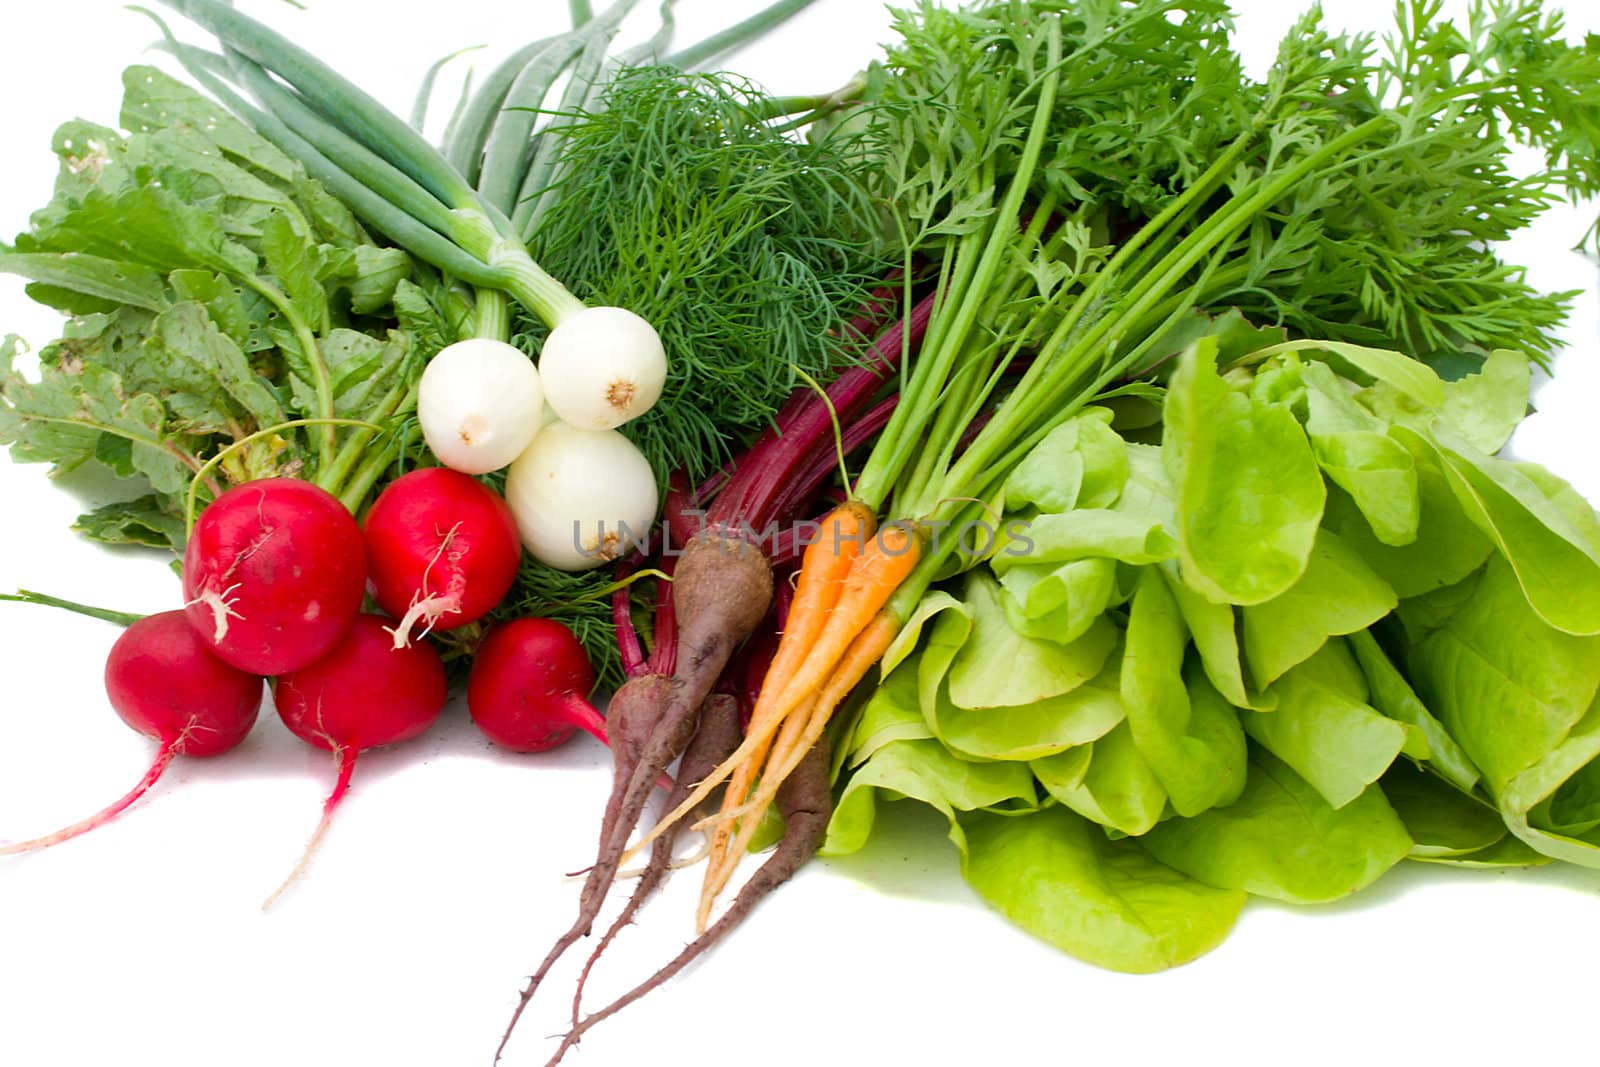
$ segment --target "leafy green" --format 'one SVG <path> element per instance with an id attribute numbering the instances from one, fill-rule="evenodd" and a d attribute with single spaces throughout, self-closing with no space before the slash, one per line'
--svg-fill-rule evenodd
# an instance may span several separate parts
<path id="1" fill-rule="evenodd" d="M 27 276 L 70 316 L 61 339 L 41 349 L 37 381 L 18 372 L 15 347 L 0 353 L 0 439 L 18 460 L 52 463 L 59 472 L 94 461 L 127 480 L 139 500 L 98 510 L 80 520 L 78 530 L 108 542 L 181 547 L 185 495 L 206 460 L 223 453 L 200 484 L 202 502 L 233 482 L 278 475 L 311 477 L 355 507 L 368 495 L 379 472 L 366 461 L 385 458 L 395 446 L 368 429 L 336 428 L 326 420 L 338 417 L 394 426 L 406 416 L 421 360 L 455 335 L 421 340 L 397 325 L 389 306 L 403 284 L 443 293 L 439 281 L 420 276 L 405 253 L 373 244 L 345 209 L 276 148 L 197 93 L 151 67 L 135 66 L 124 74 L 123 132 L 79 121 L 63 125 L 53 142 L 61 164 L 54 196 L 0 260 L 0 269 Z M 351 360 L 357 349 L 385 358 Z"/>
<path id="2" fill-rule="evenodd" d="M 82 253 L 56 253 L 0 254 L 0 271 L 21 276 L 58 290 L 65 290 L 114 305 L 124 304 L 154 312 L 164 310 L 169 299 L 159 273 L 141 265 Z"/>
<path id="3" fill-rule="evenodd" d="M 949 667 L 948 680 L 951 701 L 963 709 L 1022 705 L 1069 693 L 1101 673 L 1117 642 L 1114 628 L 1103 622 L 1091 627 L 1083 636 L 1067 645 L 1027 637 L 1012 630 L 1000 599 L 1000 586 L 979 570 L 971 575 L 966 587 L 968 622 L 963 634 L 959 614 L 948 613 L 941 617 L 930 643 L 946 647 L 960 635 L 959 646 Z"/>
<path id="4" fill-rule="evenodd" d="M 1313 655 L 1329 637 L 1360 631 L 1387 615 L 1399 602 L 1390 587 L 1367 566 L 1359 554 L 1326 529 L 1319 529 L 1303 575 L 1287 590 L 1268 601 L 1241 609 L 1244 653 L 1255 683 L 1267 687 L 1292 667 Z"/>
<path id="5" fill-rule="evenodd" d="M 1086 636 L 1068 645 L 1026 637 L 1014 631 L 998 606 L 994 581 L 975 571 L 968 583 L 967 602 L 947 601 L 915 665 L 920 711 L 933 735 L 963 758 L 1027 760 L 1094 740 L 1115 726 L 1124 716 L 1116 685 L 1116 629 L 1103 619 Z M 913 669 L 912 660 L 901 669 Z"/>
<path id="6" fill-rule="evenodd" d="M 183 515 L 165 511 L 163 498 L 155 494 L 148 494 L 134 500 L 104 505 L 78 518 L 74 524 L 74 529 L 99 542 L 117 545 L 135 545 L 159 549 L 182 543 L 185 537 Z"/>
<path id="7" fill-rule="evenodd" d="M 1207 677 L 1222 696 L 1235 707 L 1270 711 L 1275 699 L 1269 694 L 1256 692 L 1246 681 L 1234 606 L 1212 602 L 1182 582 L 1174 565 L 1162 569 L 1169 591 L 1178 605 Z"/>
<path id="8" fill-rule="evenodd" d="M 1437 416 L 1474 449 L 1489 456 L 1497 453 L 1509 441 L 1511 434 L 1527 413 L 1531 378 L 1530 364 L 1526 356 L 1518 351 L 1500 349 L 1491 353 L 1478 372 L 1447 383 L 1444 404 L 1437 411 Z"/>
<path id="9" fill-rule="evenodd" d="M 1130 837 L 1147 833 L 1160 819 L 1166 807 L 1167 796 L 1149 765 L 1140 754 L 1128 724 L 1124 721 L 1098 740 L 1056 754 L 1031 761 L 1032 771 L 1050 795 L 1086 818 Z"/>
<path id="10" fill-rule="evenodd" d="M 949 817 L 951 840 L 964 851 L 968 843 L 956 813 L 989 808 L 1030 809 L 1038 804 L 1034 784 L 1026 764 L 1010 762 L 976 763 L 957 759 L 935 740 L 904 740 L 885 745 L 853 773 L 835 805 L 821 855 L 842 855 L 861 849 L 870 835 L 876 814 L 877 799 L 917 799 Z"/>
<path id="11" fill-rule="evenodd" d="M 1471 596 L 1437 629 L 1412 647 L 1406 657 L 1417 692 L 1479 769 L 1492 795 L 1501 796 L 1514 778 L 1556 749 L 1584 716 L 1600 687 L 1600 638 L 1572 636 L 1550 627 L 1528 604 L 1509 564 L 1496 556 L 1472 591 Z"/>
<path id="12" fill-rule="evenodd" d="M 11 445 L 13 458 L 23 462 L 52 462 L 58 471 L 70 470 L 92 460 L 100 460 L 121 477 L 142 477 L 159 493 L 172 497 L 184 490 L 198 462 L 169 429 L 167 413 L 159 396 L 141 392 L 129 395 L 118 372 L 66 353 L 58 353 L 58 362 L 44 366 L 41 382 L 31 383 L 14 367 L 15 345 L 0 351 L 0 440 Z"/>
<path id="13" fill-rule="evenodd" d="M 1245 781 L 1245 741 L 1237 716 L 1198 669 L 1184 669 L 1185 632 L 1178 608 L 1158 570 L 1144 570 L 1132 603 L 1121 673 L 1121 692 L 1135 745 L 1171 799 L 1173 808 L 1181 815 L 1192 815 L 1236 798 Z"/>
<path id="14" fill-rule="evenodd" d="M 1506 825 L 1494 808 L 1401 760 L 1382 779 L 1383 792 L 1414 842 L 1408 858 L 1433 860 L 1464 857 L 1481 853 L 1504 840 L 1509 835 Z"/>
<path id="15" fill-rule="evenodd" d="M 1079 958 L 1111 970 L 1145 974 L 1183 964 L 1216 947 L 1230 931 L 1245 901 L 1244 893 L 1208 887 L 1156 862 L 1132 841 L 1109 841 L 1094 826 L 1061 806 L 1017 818 L 979 814 L 961 820 L 969 842 L 963 873 L 980 895 L 1018 926 Z"/>
<path id="16" fill-rule="evenodd" d="M 1177 489 L 1181 571 L 1184 582 L 1214 601 L 1257 605 L 1287 591 L 1307 567 L 1326 498 L 1324 485 L 1305 434 L 1289 410 L 1231 389 L 1216 371 L 1216 342 L 1206 339 L 1187 349 L 1168 388 L 1162 451 Z"/>
<path id="17" fill-rule="evenodd" d="M 1385 545 L 1403 546 L 1417 539 L 1420 507 L 1415 460 L 1402 444 L 1388 435 L 1386 423 L 1360 406 L 1328 366 L 1311 362 L 1302 369 L 1308 410 L 1306 428 L 1319 464 L 1328 478 L 1350 494 L 1377 539 Z"/>
<path id="18" fill-rule="evenodd" d="M 1600 869 L 1600 834 L 1596 834 L 1592 800 L 1588 796 L 1595 771 L 1592 764 L 1600 757 L 1600 697 L 1563 741 L 1533 765 L 1515 775 L 1500 793 L 1500 808 L 1508 826 L 1517 837 L 1543 855 L 1593 869 Z M 1559 801 L 1577 802 L 1581 814 L 1561 811 Z M 1579 819 L 1579 825 L 1565 825 L 1567 819 Z"/>
<path id="19" fill-rule="evenodd" d="M 1325 524 L 1361 556 L 1365 563 L 1388 583 L 1402 600 L 1412 598 L 1458 583 L 1480 567 L 1493 550 L 1493 544 L 1463 510 L 1455 496 L 1437 454 L 1422 439 L 1398 429 L 1393 432 L 1414 459 L 1419 504 L 1417 537 L 1400 547 L 1379 541 L 1367 518 L 1349 496 L 1337 489 L 1330 489 Z"/>
<path id="20" fill-rule="evenodd" d="M 1085 558 L 1057 564 L 1022 565 L 1009 567 L 1001 575 L 1002 601 L 1010 626 L 1021 635 L 1068 644 L 1082 638 L 1118 596 L 1117 566 L 1114 560 L 1103 558 Z"/>
<path id="21" fill-rule="evenodd" d="M 1031 760 L 1095 741 L 1123 721 L 1125 712 L 1117 686 L 1118 665 L 1112 656 L 1103 671 L 1067 692 L 1018 705 L 967 709 L 952 703 L 945 688 L 928 686 L 923 689 L 923 710 L 928 725 L 942 742 L 962 757 L 982 759 Z"/>
<path id="22" fill-rule="evenodd" d="M 872 757 L 881 748 L 896 741 L 928 739 L 934 736 L 923 716 L 919 701 L 916 664 L 914 662 L 892 671 L 870 694 L 851 723 L 850 732 L 842 747 L 852 765 L 857 765 Z"/>
<path id="23" fill-rule="evenodd" d="M 1160 861 L 1206 884 L 1292 902 L 1313 903 L 1335 900 L 1364 888 L 1407 855 L 1414 842 L 1377 785 L 1369 788 L 1353 801 L 1336 809 L 1289 767 L 1266 752 L 1252 750 L 1245 790 L 1234 803 L 1191 818 L 1164 821 L 1141 839 L 1148 851 Z"/>
<path id="24" fill-rule="evenodd" d="M 1427 752 L 1423 756 L 1431 770 L 1463 792 L 1472 792 L 1479 779 L 1479 773 L 1459 744 L 1419 699 L 1410 684 L 1391 661 L 1370 632 L 1364 631 L 1349 636 L 1348 645 L 1359 663 L 1369 689 L 1371 705 L 1390 718 L 1415 728 L 1425 740 Z"/>
<path id="25" fill-rule="evenodd" d="M 1015 511 L 1031 505 L 1046 513 L 1109 507 L 1117 501 L 1130 474 L 1125 442 L 1110 428 L 1112 413 L 1106 408 L 1092 408 L 1052 431 L 1013 471 L 1006 484 L 1006 509 Z"/>
<path id="26" fill-rule="evenodd" d="M 1486 534 L 1510 563 L 1531 605 L 1549 624 L 1572 634 L 1600 634 L 1600 516 L 1565 483 L 1540 468 L 1487 457 L 1441 430 L 1436 430 L 1436 447 L 1450 485 L 1468 518 Z"/>
<path id="27" fill-rule="evenodd" d="M 1331 900 L 1363 888 L 1404 857 L 1482 867 L 1538 862 L 1541 852 L 1589 865 L 1600 855 L 1600 712 L 1594 711 L 1600 526 L 1588 505 L 1544 470 L 1492 458 L 1526 411 L 1530 364 L 1547 364 L 1567 296 L 1539 294 L 1493 250 L 1556 199 L 1600 190 L 1600 50 L 1571 43 L 1534 0 L 1474 1 L 1464 30 L 1442 18 L 1439 0 L 1404 3 L 1387 39 L 1331 34 L 1314 11 L 1292 27 L 1265 79 L 1246 78 L 1231 48 L 1227 5 L 1217 0 L 1021 0 L 953 11 L 928 2 L 901 14 L 883 79 L 857 113 L 842 118 L 883 161 L 873 186 L 909 268 L 924 266 L 940 294 L 923 349 L 901 378 L 899 404 L 853 488 L 870 507 L 931 525 L 988 506 L 1023 524 L 989 558 L 934 549 L 890 602 L 907 627 L 893 650 L 901 663 L 921 654 L 918 704 L 935 736 L 914 741 L 990 767 L 1024 761 L 1054 803 L 1034 813 L 966 815 L 969 879 L 1014 921 L 1085 958 L 1120 968 L 1172 965 L 1188 955 L 1152 950 L 1195 905 L 1172 871 L 1217 888 L 1296 901 Z M 1121 633 L 1116 692 L 1125 717 L 1092 739 L 1056 731 L 1054 752 L 1030 745 L 1062 699 L 1089 697 L 1104 681 L 1046 669 L 1106 625 Z M 936 588 L 973 569 L 1001 580 L 981 598 Z M 1163 900 L 1149 918 L 1125 903 L 1122 874 Z M 1514 136 L 1544 154 L 1543 168 L 1511 167 Z M 982 717 L 982 745 L 951 728 L 961 713 Z M 957 696 L 952 664 L 964 654 L 968 690 Z"/>
<path id="28" fill-rule="evenodd" d="M 1552 862 L 1550 857 L 1538 852 L 1521 839 L 1508 834 L 1492 845 L 1478 851 L 1455 855 L 1428 856 L 1413 854 L 1410 859 L 1420 862 L 1469 869 L 1490 870 L 1537 867 Z"/>
<path id="29" fill-rule="evenodd" d="M 1357 798 L 1388 769 L 1407 742 L 1406 727 L 1366 705 L 1366 684 L 1342 642 L 1329 642 L 1314 656 L 1286 673 L 1273 687 L 1279 699 L 1274 711 L 1243 716 L 1244 729 L 1261 745 L 1296 771 L 1337 810 Z"/>

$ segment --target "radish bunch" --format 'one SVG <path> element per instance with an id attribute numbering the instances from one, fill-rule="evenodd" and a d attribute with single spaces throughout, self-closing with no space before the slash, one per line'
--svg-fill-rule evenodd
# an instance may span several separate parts
<path id="1" fill-rule="evenodd" d="M 268 904 L 303 870 L 349 785 L 360 752 L 414 738 L 433 726 L 448 700 L 445 667 L 425 633 L 458 630 L 483 618 L 503 600 L 516 578 L 521 553 L 516 522 L 506 501 L 483 483 L 454 469 L 430 468 L 413 471 L 385 487 L 360 524 L 335 497 L 307 482 L 280 477 L 244 483 L 218 496 L 199 516 L 186 550 L 182 609 L 136 619 L 112 646 L 104 676 L 110 704 L 126 724 L 159 742 L 150 768 L 136 787 L 101 812 L 54 833 L 0 848 L 0 855 L 32 851 L 76 837 L 109 821 L 148 792 L 175 756 L 215 757 L 238 747 L 257 720 L 265 679 L 270 679 L 278 715 L 295 736 L 334 755 L 337 779 L 302 860 Z M 491 741 L 515 751 L 539 751 L 564 743 L 578 728 L 606 741 L 604 721 L 586 700 L 594 679 L 581 645 L 567 628 L 546 619 L 519 619 L 494 627 L 477 647 L 468 690 L 472 717 Z M 369 595 L 381 613 L 361 610 Z"/>
<path id="2" fill-rule="evenodd" d="M 426 442 L 441 464 L 468 475 L 508 468 L 505 495 L 524 546 L 538 561 L 565 571 L 586 570 L 618 558 L 642 540 L 656 513 L 659 489 L 644 454 L 615 428 L 647 412 L 661 396 L 668 365 L 656 330 L 637 315 L 616 307 L 590 307 L 568 314 L 549 334 L 537 368 L 518 348 L 500 341 L 478 338 L 452 344 L 432 360 L 419 385 L 418 416 Z"/>

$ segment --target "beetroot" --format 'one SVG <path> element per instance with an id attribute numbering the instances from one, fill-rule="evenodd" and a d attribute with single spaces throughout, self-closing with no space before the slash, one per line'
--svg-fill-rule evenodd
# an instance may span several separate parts
<path id="1" fill-rule="evenodd" d="M 546 1067 L 554 1067 L 588 1030 L 662 985 L 731 932 L 751 914 L 759 902 L 796 873 L 818 851 L 824 839 L 833 804 L 828 779 L 828 749 L 825 739 L 809 751 L 777 791 L 776 804 L 785 824 L 785 833 L 778 846 L 741 888 L 726 912 L 659 971 L 604 1008 L 575 1023 Z"/>
<path id="2" fill-rule="evenodd" d="M 666 799 L 665 810 L 673 810 L 686 799 L 693 786 L 710 773 L 736 750 L 742 738 L 739 703 L 733 695 L 717 693 L 709 697 L 702 711 L 700 727 L 689 744 L 680 762 L 676 783 Z M 647 899 L 669 874 L 675 843 L 687 824 L 680 821 L 653 843 L 651 854 L 626 904 L 586 961 L 575 988 L 572 1006 L 572 1024 L 577 1028 L 584 988 L 592 969 L 617 935 L 629 924 Z"/>

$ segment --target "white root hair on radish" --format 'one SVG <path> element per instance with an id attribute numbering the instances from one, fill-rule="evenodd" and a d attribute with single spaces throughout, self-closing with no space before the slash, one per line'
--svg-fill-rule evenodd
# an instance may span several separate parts
<path id="1" fill-rule="evenodd" d="M 184 605 L 185 607 L 203 605 L 211 610 L 214 621 L 214 641 L 220 643 L 226 639 L 229 629 L 229 618 L 243 619 L 243 615 L 233 609 L 233 605 L 237 602 L 237 597 L 230 598 L 241 586 L 237 582 L 219 592 L 208 588 Z"/>
<path id="2" fill-rule="evenodd" d="M 193 738 L 202 733 L 220 733 L 219 729 L 215 725 L 203 723 L 192 717 L 183 727 L 173 743 L 174 747 L 180 749 L 184 746 Z"/>
<path id="3" fill-rule="evenodd" d="M 214 640 L 219 644 L 226 639 L 229 629 L 229 617 L 242 619 L 243 615 L 233 610 L 233 604 L 237 602 L 237 597 L 229 598 L 238 591 L 243 583 L 235 582 L 219 592 L 207 588 L 188 604 L 203 604 L 211 609 L 215 623 Z M 233 577 L 240 567 L 254 555 L 263 549 L 276 533 L 276 529 L 267 525 L 263 496 L 257 507 L 258 520 L 262 526 L 262 533 L 244 549 L 237 553 L 222 576 L 224 580 Z"/>
<path id="4" fill-rule="evenodd" d="M 442 558 L 446 558 L 452 563 L 459 563 L 464 554 L 461 550 L 452 548 L 462 524 L 458 522 L 448 530 L 442 532 L 440 544 L 424 571 L 419 589 L 414 593 L 407 612 L 395 627 L 383 628 L 393 636 L 395 649 L 408 648 L 412 638 L 411 630 L 420 619 L 424 624 L 422 631 L 415 636 L 419 640 L 431 633 L 440 619 L 446 614 L 461 610 L 461 578 L 459 570 L 453 575 L 450 587 L 444 594 L 427 595 L 429 581 L 432 571 Z"/>

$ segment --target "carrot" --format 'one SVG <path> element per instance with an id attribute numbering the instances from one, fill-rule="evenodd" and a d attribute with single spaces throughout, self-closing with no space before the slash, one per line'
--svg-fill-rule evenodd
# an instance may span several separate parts
<path id="1" fill-rule="evenodd" d="M 919 560 L 921 549 L 919 537 L 903 525 L 893 525 L 878 532 L 851 562 L 837 600 L 820 629 L 794 617 L 801 612 L 797 603 L 790 611 L 790 627 L 780 645 L 780 653 L 802 633 L 816 633 L 816 638 L 764 721 L 752 721 L 744 743 L 691 793 L 685 802 L 665 816 L 622 857 L 625 862 L 700 803 L 719 784 L 744 765 L 754 763 L 759 770 L 758 752 L 763 754 L 786 716 L 819 690 L 852 641 L 874 619 Z M 805 584 L 804 566 L 801 581 Z"/>
<path id="2" fill-rule="evenodd" d="M 838 706 L 880 660 L 900 630 L 900 622 L 887 612 L 880 612 L 857 637 L 817 698 L 789 717 L 772 749 L 754 795 L 748 802 L 734 807 L 724 803 L 723 811 L 713 818 L 727 822 L 739 818 L 738 834 L 718 866 L 708 868 L 697 920 L 703 931 L 715 898 L 726 886 L 760 824 L 764 812 L 782 786 L 817 745 Z"/>
<path id="3" fill-rule="evenodd" d="M 778 702 L 775 714 L 784 716 L 824 687 L 828 678 L 859 634 L 871 624 L 921 558 L 920 538 L 904 525 L 892 524 L 880 531 L 851 566 L 843 587 L 825 626 L 806 655 L 802 665 L 786 685 Z"/>
<path id="4" fill-rule="evenodd" d="M 748 800 L 767 752 L 763 751 L 748 763 L 741 766 L 724 794 L 721 811 L 697 823 L 695 828 L 709 828 L 706 869 L 696 916 L 696 933 L 704 933 L 715 899 L 725 885 L 754 831 L 755 823 L 738 822 L 736 815 L 749 809 Z M 778 734 L 772 745 L 774 750 L 791 748 L 804 728 L 811 706 L 808 702 L 782 720 Z M 736 823 L 740 832 L 730 851 L 730 843 Z"/>
<path id="5" fill-rule="evenodd" d="M 830 512 L 821 524 L 822 530 L 804 553 L 799 580 L 786 622 L 782 642 L 767 672 L 757 704 L 758 710 L 781 693 L 799 667 L 806 652 L 818 638 L 840 596 L 845 581 L 856 559 L 863 553 L 876 531 L 876 517 L 860 503 L 847 501 Z"/>
<path id="6" fill-rule="evenodd" d="M 828 513 L 815 540 L 805 550 L 798 585 L 788 613 L 783 638 L 764 679 L 751 716 L 748 747 L 744 747 L 743 762 L 733 772 L 723 799 L 724 811 L 742 802 L 749 794 L 772 739 L 772 732 L 783 720 L 775 711 L 778 701 L 822 631 L 840 597 L 850 570 L 877 528 L 874 514 L 859 503 L 848 501 Z M 718 821 L 710 836 L 708 852 L 708 875 L 719 867 L 731 833 L 731 821 Z"/>

